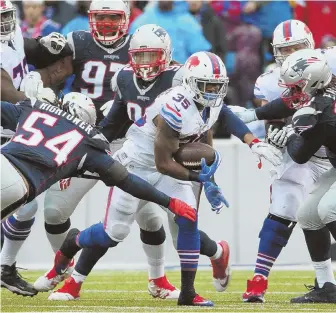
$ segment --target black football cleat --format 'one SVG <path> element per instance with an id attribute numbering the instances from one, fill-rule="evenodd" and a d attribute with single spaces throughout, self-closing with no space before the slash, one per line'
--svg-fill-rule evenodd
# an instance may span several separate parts
<path id="1" fill-rule="evenodd" d="M 35 290 L 33 286 L 24 280 L 23 280 L 16 267 L 16 263 L 15 263 L 11 266 L 5 265 L 1 265 L 1 288 L 5 288 L 14 293 L 18 295 L 27 296 L 33 296 L 37 294 L 38 292 L 39 291 Z"/>
<path id="2" fill-rule="evenodd" d="M 336 304 L 336 285 L 332 284 L 333 283 L 327 282 L 325 283 L 322 288 L 319 288 L 319 287 L 317 282 L 315 278 L 315 286 L 306 286 L 306 288 L 311 291 L 302 296 L 291 299 L 291 303 L 332 303 Z"/>

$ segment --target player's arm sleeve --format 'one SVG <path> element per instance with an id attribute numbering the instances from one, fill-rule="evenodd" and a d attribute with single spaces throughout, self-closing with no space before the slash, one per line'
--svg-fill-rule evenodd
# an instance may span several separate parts
<path id="1" fill-rule="evenodd" d="M 48 49 L 38 42 L 41 37 L 35 38 L 37 39 L 31 38 L 24 38 L 24 49 L 26 57 L 27 63 L 35 66 L 36 69 L 40 69 L 48 66 L 68 56 L 74 55 L 68 43 L 59 54 L 54 54 L 50 53 Z"/>
<path id="2" fill-rule="evenodd" d="M 94 160 L 92 163 L 96 165 L 91 166 L 91 170 L 98 173 L 102 181 L 108 186 L 116 186 L 126 192 L 132 195 L 137 198 L 152 202 L 165 207 L 168 207 L 170 201 L 170 197 L 165 194 L 161 192 L 144 180 L 137 176 L 128 172 L 126 168 L 117 161 L 113 159 L 107 154 L 100 152 L 98 152 L 88 158 Z"/>
<path id="3" fill-rule="evenodd" d="M 269 102 L 263 106 L 257 108 L 255 111 L 258 120 L 268 120 L 285 118 L 291 116 L 295 113 L 295 109 L 290 109 L 283 101 L 281 98 L 279 98 Z"/>
<path id="4" fill-rule="evenodd" d="M 307 130 L 307 135 L 302 134 L 302 135 L 295 134 L 291 135 L 288 139 L 287 147 L 287 151 L 290 156 L 296 163 L 301 164 L 308 162 L 310 158 L 314 155 L 323 144 L 324 137 L 322 125 L 318 125 L 308 131 Z"/>
<path id="5" fill-rule="evenodd" d="M 9 129 L 13 131 L 15 131 L 21 111 L 21 107 L 5 101 L 1 101 L 1 126 L 5 129 Z"/>
<path id="6" fill-rule="evenodd" d="M 237 117 L 226 105 L 223 105 L 222 111 L 221 112 L 221 116 L 224 120 L 224 125 L 225 125 L 228 132 L 237 137 L 244 142 L 244 138 L 246 134 L 250 134 L 251 132 L 249 129 L 242 120 Z"/>
<path id="7" fill-rule="evenodd" d="M 22 100 L 26 99 L 26 97 L 24 93 L 19 91 L 14 87 L 13 82 L 11 78 L 7 72 L 2 68 L 1 69 L 1 100 L 10 102 L 11 103 L 16 103 Z"/>
<path id="8" fill-rule="evenodd" d="M 127 111 L 127 106 L 121 98 L 117 92 L 115 99 L 111 108 L 108 114 L 99 124 L 100 130 L 103 134 L 108 140 L 110 142 L 119 138 L 123 138 L 125 135 L 129 127 L 133 122 L 129 119 Z"/>

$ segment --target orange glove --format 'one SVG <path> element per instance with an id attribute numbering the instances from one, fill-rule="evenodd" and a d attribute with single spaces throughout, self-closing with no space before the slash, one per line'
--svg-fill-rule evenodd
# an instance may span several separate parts
<path id="1" fill-rule="evenodd" d="M 172 212 L 178 216 L 184 217 L 192 221 L 193 222 L 195 222 L 197 218 L 197 215 L 196 210 L 191 207 L 179 199 L 171 198 L 169 204 L 168 208 L 169 208 L 171 212 Z"/>

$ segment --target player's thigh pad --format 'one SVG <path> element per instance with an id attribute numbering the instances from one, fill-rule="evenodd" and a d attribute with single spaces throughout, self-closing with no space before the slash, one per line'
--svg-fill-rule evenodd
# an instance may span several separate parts
<path id="1" fill-rule="evenodd" d="M 321 177 L 321 183 L 325 185 L 325 189 L 327 189 L 326 193 L 322 197 L 318 205 L 318 213 L 323 223 L 326 224 L 336 221 L 336 169 L 332 168 L 326 173 Z"/>
<path id="2" fill-rule="evenodd" d="M 59 183 L 54 184 L 51 188 L 46 191 L 44 203 L 44 212 L 45 222 L 52 225 L 56 225 L 65 223 L 72 214 L 79 203 L 87 192 L 92 189 L 97 182 L 96 180 L 77 178 L 73 177 L 68 188 L 64 190 L 60 190 Z"/>
<path id="3" fill-rule="evenodd" d="M 302 165 L 296 164 L 292 165 L 279 179 L 274 180 L 272 187 L 271 197 L 270 212 L 271 213 L 282 218 L 293 221 L 296 221 L 297 210 L 302 204 L 304 200 L 307 196 L 309 191 L 312 187 L 314 183 L 314 176 L 310 168 L 307 163 Z"/>
<path id="4" fill-rule="evenodd" d="M 119 242 L 123 241 L 128 235 L 130 231 L 130 228 L 135 219 L 135 216 L 139 206 L 140 200 L 125 192 L 117 187 L 113 187 L 110 201 L 105 214 L 104 223 L 104 227 L 106 232 L 110 237 L 113 241 Z"/>
<path id="5" fill-rule="evenodd" d="M 180 181 L 168 176 L 164 176 L 161 180 L 157 185 L 156 188 L 163 192 L 165 192 L 168 196 L 182 200 L 190 206 L 196 209 L 196 199 L 193 190 L 191 182 L 184 181 Z M 173 242 L 175 249 L 177 246 L 178 225 L 174 221 L 175 215 L 169 210 L 165 208 L 164 209 L 167 213 L 169 226 Z"/>
<path id="6" fill-rule="evenodd" d="M 22 207 L 17 210 L 14 215 L 15 219 L 19 221 L 27 221 L 32 219 L 35 215 L 38 208 L 38 204 L 36 200 L 37 199 L 35 199 L 30 202 L 26 204 Z"/>
<path id="7" fill-rule="evenodd" d="M 25 183 L 23 179 L 14 166 L 10 163 L 6 157 L 1 154 L 1 209 L 3 218 L 7 215 L 12 214 L 16 209 L 18 207 L 23 204 L 25 200 L 24 200 L 27 194 L 27 189 Z M 16 207 L 15 203 L 19 204 Z"/>
<path id="8" fill-rule="evenodd" d="M 162 216 L 162 212 L 157 204 L 151 203 L 152 202 L 148 202 L 142 207 L 140 208 L 136 214 L 136 220 L 138 224 L 141 229 L 146 231 L 153 232 L 157 231 L 161 228 L 163 223 Z"/>
<path id="9" fill-rule="evenodd" d="M 329 210 L 325 208 L 330 206 L 326 205 L 325 207 L 321 200 L 326 194 L 335 180 L 334 179 L 332 171 L 335 170 L 330 170 L 321 176 L 315 184 L 313 189 L 305 200 L 303 205 L 298 209 L 297 217 L 300 227 L 304 229 L 311 230 L 316 230 L 320 229 L 325 226 L 323 221 L 322 221 L 321 217 L 325 216 L 322 212 Z M 321 216 L 319 213 L 319 208 L 320 201 L 324 209 L 321 208 Z M 327 195 L 326 202 L 329 198 Z"/>

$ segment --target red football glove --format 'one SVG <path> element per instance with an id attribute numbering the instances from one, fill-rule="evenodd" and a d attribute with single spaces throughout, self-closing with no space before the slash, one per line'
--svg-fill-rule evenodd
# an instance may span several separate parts
<path id="1" fill-rule="evenodd" d="M 62 179 L 59 181 L 59 185 L 61 190 L 62 191 L 66 189 L 70 186 L 71 178 L 64 178 L 66 179 Z"/>
<path id="2" fill-rule="evenodd" d="M 192 221 L 193 222 L 195 222 L 197 218 L 197 215 L 196 210 L 191 207 L 179 199 L 171 198 L 169 204 L 168 208 L 175 214 L 178 216 L 184 217 Z"/>

